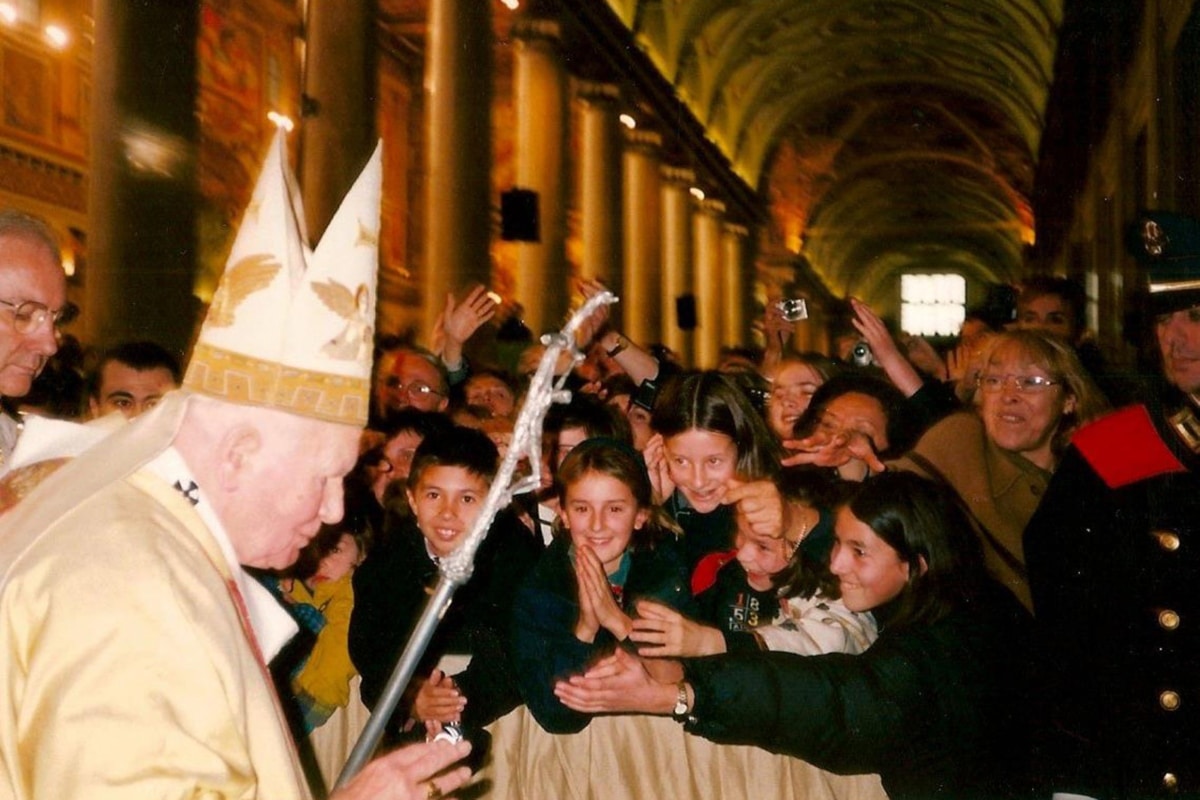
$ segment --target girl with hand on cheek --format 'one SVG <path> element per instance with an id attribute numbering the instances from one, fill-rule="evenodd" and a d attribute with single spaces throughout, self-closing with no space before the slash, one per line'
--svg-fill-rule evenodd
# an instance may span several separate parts
<path id="1" fill-rule="evenodd" d="M 628 445 L 607 438 L 593 438 L 574 447 L 559 468 L 560 511 L 557 536 L 517 594 L 513 610 L 513 648 L 522 697 L 541 726 L 552 734 L 581 731 L 591 719 L 561 705 L 552 693 L 555 679 L 582 671 L 597 658 L 627 644 L 636 599 L 653 598 L 671 607 L 689 609 L 690 600 L 683 566 L 674 547 L 669 521 L 652 503 L 650 482 L 640 455 Z"/>
<path id="2" fill-rule="evenodd" d="M 725 551 L 733 547 L 735 534 L 734 505 L 753 494 L 779 517 L 785 504 L 773 484 L 779 476 L 782 451 L 745 391 L 734 377 L 712 371 L 677 376 L 665 386 L 655 402 L 651 425 L 656 432 L 643 454 L 665 508 L 683 530 L 680 544 L 689 572 L 709 553 Z"/>

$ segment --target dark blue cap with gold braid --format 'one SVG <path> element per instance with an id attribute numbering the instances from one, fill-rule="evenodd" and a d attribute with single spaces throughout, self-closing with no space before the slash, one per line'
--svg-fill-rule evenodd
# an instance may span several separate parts
<path id="1" fill-rule="evenodd" d="M 1151 211 L 1140 214 L 1130 231 L 1129 246 L 1134 256 L 1146 266 L 1146 280 L 1151 313 L 1162 314 L 1200 305 L 1200 221 L 1182 215 L 1159 211 Z"/>

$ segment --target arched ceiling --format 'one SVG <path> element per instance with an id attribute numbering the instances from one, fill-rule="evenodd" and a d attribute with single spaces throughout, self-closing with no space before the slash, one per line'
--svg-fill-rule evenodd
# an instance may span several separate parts
<path id="1" fill-rule="evenodd" d="M 1031 243 L 1034 222 L 1029 202 L 1063 9 L 1062 0 L 605 0 L 743 180 L 767 195 L 776 224 L 787 233 L 833 292 L 889 302 L 893 276 L 908 269 L 954 269 L 974 282 L 1011 280 L 1019 275 L 1023 245 Z"/>

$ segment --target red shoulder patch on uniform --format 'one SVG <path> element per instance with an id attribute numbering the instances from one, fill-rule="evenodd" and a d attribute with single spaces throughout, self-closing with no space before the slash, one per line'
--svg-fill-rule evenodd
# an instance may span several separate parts
<path id="1" fill-rule="evenodd" d="M 1072 443 L 1109 487 L 1114 489 L 1161 474 L 1186 471 L 1184 465 L 1175 457 L 1161 437 L 1144 405 L 1125 408 L 1088 425 L 1078 431 L 1072 439 Z"/>
<path id="2" fill-rule="evenodd" d="M 737 550 L 730 550 L 722 552 L 711 553 L 700 560 L 694 570 L 691 577 L 691 590 L 694 597 L 715 584 L 717 575 L 721 568 L 736 558 Z"/>

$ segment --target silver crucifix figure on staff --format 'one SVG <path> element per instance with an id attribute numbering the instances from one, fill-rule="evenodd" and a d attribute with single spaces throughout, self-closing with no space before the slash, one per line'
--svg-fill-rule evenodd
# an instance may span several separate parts
<path id="1" fill-rule="evenodd" d="M 584 355 L 576 345 L 576 332 L 600 309 L 618 300 L 611 292 L 601 291 L 591 296 L 571 317 L 562 331 L 541 337 L 546 350 L 532 379 L 514 429 L 512 438 L 474 526 L 458 550 L 442 560 L 439 566 L 440 578 L 371 716 L 338 779 L 337 786 L 341 787 L 358 773 L 377 746 L 386 725 L 409 682 L 456 590 L 471 578 L 476 552 L 483 541 L 497 512 L 509 504 L 514 496 L 537 488 L 540 481 L 541 451 L 543 421 L 551 404 L 569 402 L 570 392 L 563 387 L 570 368 L 556 380 L 555 368 L 563 354 L 570 354 L 571 367 L 583 360 Z M 533 473 L 523 478 L 517 477 L 516 466 L 523 456 L 528 459 Z"/>

